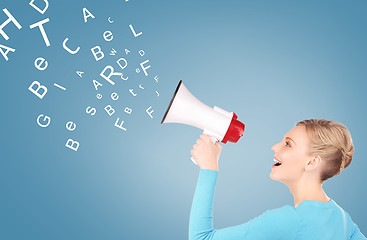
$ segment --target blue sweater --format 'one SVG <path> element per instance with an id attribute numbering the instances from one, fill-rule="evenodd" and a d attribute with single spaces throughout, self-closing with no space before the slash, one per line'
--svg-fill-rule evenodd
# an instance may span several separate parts
<path id="1" fill-rule="evenodd" d="M 301 240 L 311 240 L 315 239 L 330 240 L 348 239 L 359 240 L 366 240 L 355 223 L 351 219 L 348 213 L 346 212 L 332 200 L 327 203 L 309 200 L 302 201 L 297 207 L 285 206 L 277 209 L 269 210 L 248 222 L 238 225 L 222 229 L 213 229 L 212 213 L 214 192 L 217 178 L 218 172 L 213 170 L 201 169 L 191 209 L 189 228 L 189 240 L 243 240 L 247 239 L 254 240 L 274 240 L 278 239 Z"/>

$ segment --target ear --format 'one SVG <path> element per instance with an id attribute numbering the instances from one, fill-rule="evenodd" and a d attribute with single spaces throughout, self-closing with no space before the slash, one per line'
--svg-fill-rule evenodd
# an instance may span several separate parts
<path id="1" fill-rule="evenodd" d="M 321 163 L 321 157 L 319 156 L 313 156 L 311 160 L 308 161 L 305 167 L 305 170 L 308 171 L 316 169 Z"/>

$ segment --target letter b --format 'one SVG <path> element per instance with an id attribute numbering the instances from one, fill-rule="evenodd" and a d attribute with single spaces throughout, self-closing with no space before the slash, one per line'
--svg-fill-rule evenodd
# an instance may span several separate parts
<path id="1" fill-rule="evenodd" d="M 30 86 L 28 89 L 41 99 L 45 96 L 47 92 L 47 88 L 39 83 L 38 81 L 34 81 Z M 37 89 L 36 90 L 32 87 L 35 85 L 37 85 Z M 40 88 L 41 89 L 43 90 L 42 94 L 39 93 Z"/>
<path id="2" fill-rule="evenodd" d="M 77 151 L 79 147 L 79 142 L 77 141 L 71 140 L 73 139 L 68 139 L 65 145 L 67 147 L 75 151 Z"/>
<path id="3" fill-rule="evenodd" d="M 92 52 L 96 61 L 100 61 L 99 60 L 104 58 L 104 54 L 99 46 L 95 46 L 95 47 L 91 49 Z"/>

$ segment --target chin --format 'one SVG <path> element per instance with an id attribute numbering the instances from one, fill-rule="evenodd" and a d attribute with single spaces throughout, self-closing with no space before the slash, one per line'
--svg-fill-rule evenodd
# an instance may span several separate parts
<path id="1" fill-rule="evenodd" d="M 270 174 L 270 178 L 275 181 L 277 180 L 275 179 L 274 176 L 272 172 Z"/>
<path id="2" fill-rule="evenodd" d="M 274 176 L 273 171 L 270 175 L 270 178 L 275 181 L 282 182 L 281 179 L 279 179 L 275 174 Z"/>

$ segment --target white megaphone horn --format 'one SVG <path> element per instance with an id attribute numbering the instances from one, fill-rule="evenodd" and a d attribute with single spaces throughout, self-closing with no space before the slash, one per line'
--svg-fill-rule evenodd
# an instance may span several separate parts
<path id="1" fill-rule="evenodd" d="M 228 112 L 216 106 L 212 108 L 201 102 L 190 93 L 180 80 L 163 118 L 160 124 L 167 123 L 179 123 L 193 126 L 202 129 L 204 134 L 211 136 L 213 143 L 220 141 L 223 143 L 231 142 L 236 143 L 243 134 L 245 127 L 243 123 L 237 120 L 237 115 L 233 112 Z M 190 159 L 196 164 L 193 158 Z"/>

